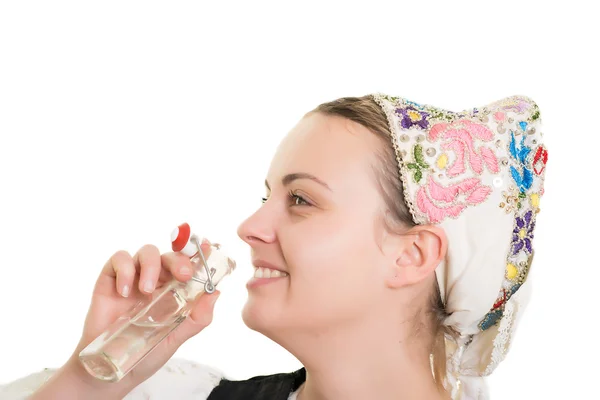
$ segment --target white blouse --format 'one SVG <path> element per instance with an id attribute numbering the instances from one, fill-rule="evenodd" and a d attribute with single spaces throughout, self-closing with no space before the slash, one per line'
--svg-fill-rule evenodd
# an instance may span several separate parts
<path id="1" fill-rule="evenodd" d="M 179 400 L 206 400 L 211 392 L 226 374 L 214 368 L 183 359 L 170 359 L 160 370 L 129 393 L 123 400 L 146 400 L 150 398 L 154 400 L 171 400 L 175 398 Z M 5 385 L 0 386 L 0 400 L 23 400 L 28 398 L 44 383 L 52 376 L 56 369 L 47 369 L 24 377 Z M 298 391 L 290 394 L 288 400 L 296 400 Z"/>

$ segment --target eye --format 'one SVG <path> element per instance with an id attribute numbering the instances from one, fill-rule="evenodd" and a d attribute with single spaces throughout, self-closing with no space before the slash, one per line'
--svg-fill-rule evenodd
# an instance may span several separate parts
<path id="1" fill-rule="evenodd" d="M 311 204 L 301 196 L 294 193 L 294 192 L 290 191 L 289 194 L 290 199 L 293 201 L 293 205 L 296 206 L 310 206 Z M 262 197 L 261 199 L 261 203 L 263 204 L 267 202 L 268 198 L 269 197 Z"/>
<path id="2" fill-rule="evenodd" d="M 294 203 L 293 205 L 296 206 L 310 206 L 311 204 L 303 198 L 303 197 L 296 194 L 292 191 L 290 191 L 289 194 L 290 198 L 292 199 Z"/>

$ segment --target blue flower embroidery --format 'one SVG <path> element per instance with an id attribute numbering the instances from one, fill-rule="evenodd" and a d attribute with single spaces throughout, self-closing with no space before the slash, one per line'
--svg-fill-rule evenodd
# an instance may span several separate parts
<path id="1" fill-rule="evenodd" d="M 521 193 L 524 193 L 531 188 L 533 181 L 533 173 L 531 169 L 529 169 L 526 160 L 532 149 L 525 145 L 525 137 L 522 138 L 521 143 L 517 146 L 514 132 L 511 131 L 510 153 L 513 159 L 515 159 L 520 167 L 521 171 L 513 166 L 510 166 L 511 174 Z"/>

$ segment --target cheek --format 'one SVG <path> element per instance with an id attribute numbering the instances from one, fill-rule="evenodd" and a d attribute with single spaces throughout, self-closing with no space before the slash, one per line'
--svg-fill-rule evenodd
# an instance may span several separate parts
<path id="1" fill-rule="evenodd" d="M 339 215 L 332 215 L 327 218 L 318 218 L 312 217 L 280 233 L 281 246 L 292 275 L 292 290 L 297 294 L 301 294 L 319 301 L 326 297 L 334 297 L 346 302 L 349 296 L 356 296 L 358 292 L 363 292 L 376 283 L 375 269 L 373 264 L 377 261 L 377 248 L 374 239 L 372 219 L 365 216 L 355 215 L 351 217 Z M 311 301 L 303 297 L 303 301 Z"/>

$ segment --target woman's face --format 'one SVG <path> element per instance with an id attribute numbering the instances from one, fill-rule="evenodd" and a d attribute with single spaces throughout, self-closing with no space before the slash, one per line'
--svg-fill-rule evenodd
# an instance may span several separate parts
<path id="1" fill-rule="evenodd" d="M 383 233 L 383 225 L 380 217 L 384 211 L 384 202 L 378 190 L 373 167 L 378 162 L 375 155 L 382 144 L 377 137 L 362 126 L 346 119 L 318 114 L 311 114 L 300 121 L 281 143 L 272 161 L 266 180 L 266 200 L 260 208 L 239 226 L 238 235 L 251 246 L 253 264 L 257 266 L 269 264 L 290 275 L 277 278 L 250 280 L 248 290 L 248 299 L 243 311 L 243 318 L 247 326 L 268 336 L 287 330 L 318 332 L 337 326 L 354 324 L 380 302 L 384 291 L 385 259 L 378 245 L 378 239 Z"/>

